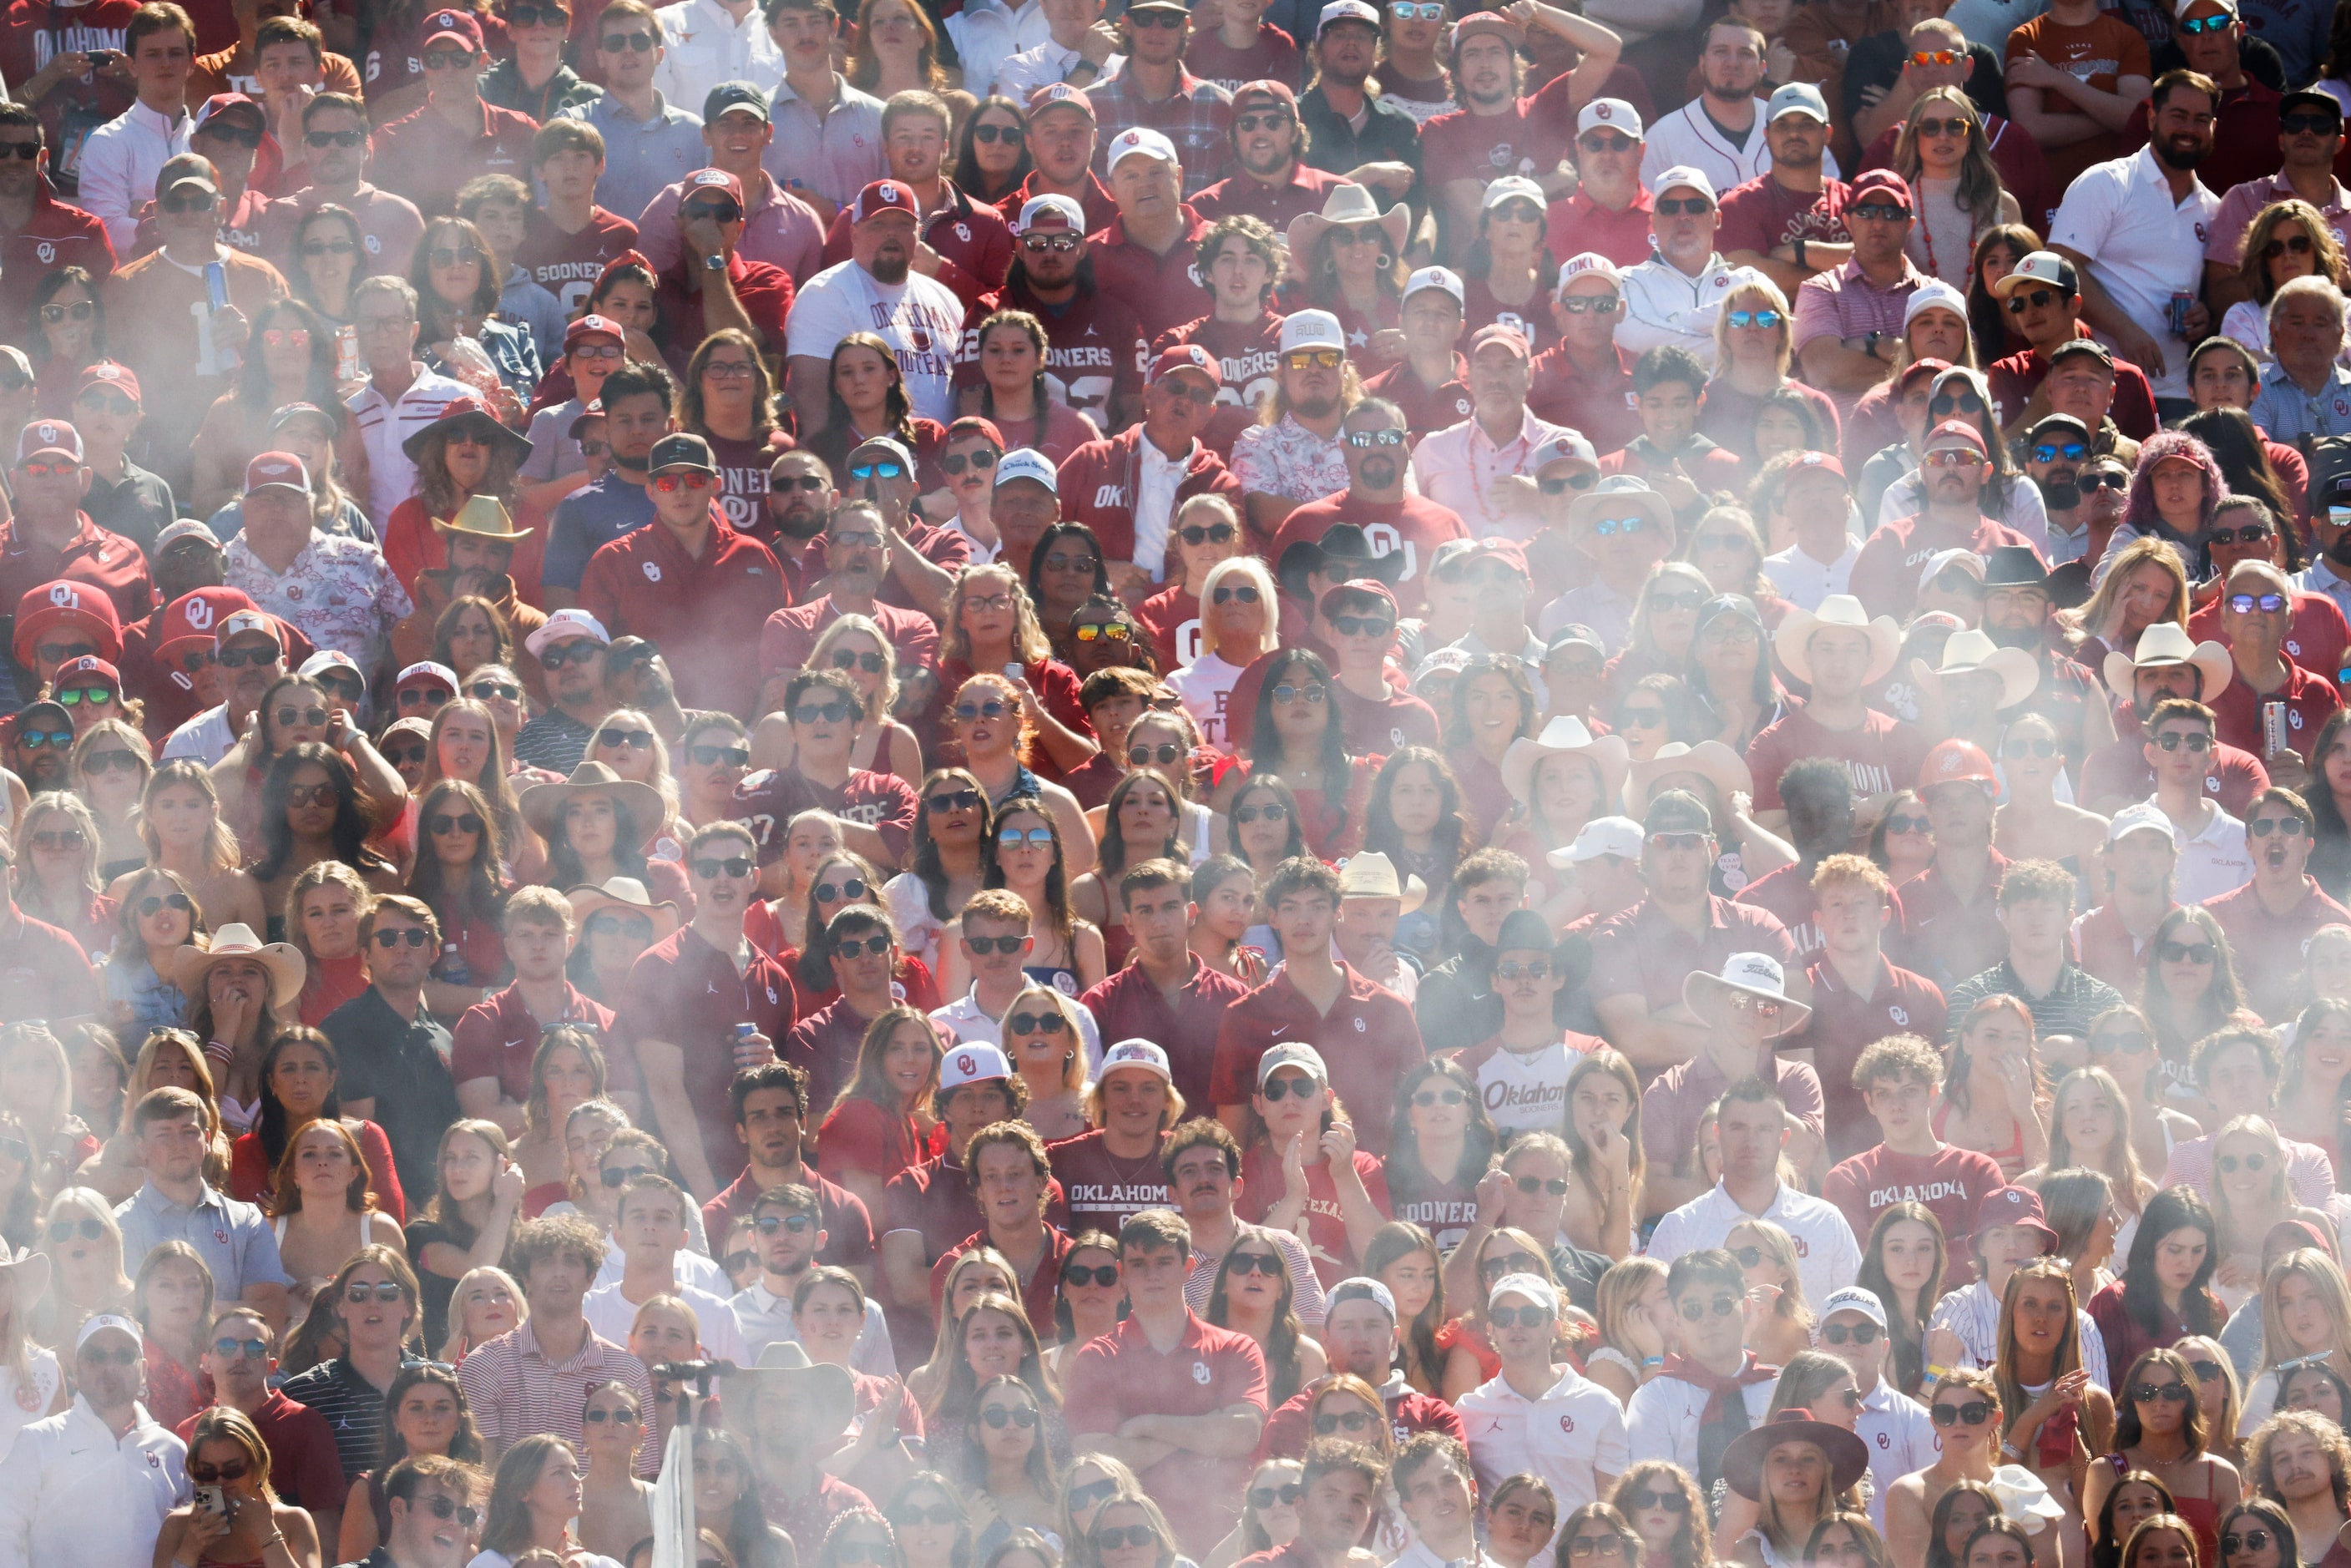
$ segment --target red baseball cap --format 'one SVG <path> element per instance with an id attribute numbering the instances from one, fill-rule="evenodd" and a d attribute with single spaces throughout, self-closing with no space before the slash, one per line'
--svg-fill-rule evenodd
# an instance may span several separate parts
<path id="1" fill-rule="evenodd" d="M 1906 391 L 1919 375 L 1937 376 L 1952 368 L 1950 362 L 1938 358 L 1927 357 L 1910 362 L 1895 379 L 1896 392 Z"/>
<path id="2" fill-rule="evenodd" d="M 213 95 L 205 99 L 193 117 L 191 128 L 192 134 L 202 131 L 211 120 L 229 110 L 241 109 L 250 110 L 255 120 L 266 131 L 267 127 L 266 116 L 263 107 L 256 99 L 242 92 L 228 92 Z"/>
<path id="3" fill-rule="evenodd" d="M 1857 176 L 1847 187 L 1845 205 L 1849 206 L 1869 201 L 1873 196 L 1881 199 L 1890 198 L 1907 213 L 1913 205 L 1909 186 L 1891 169 L 1879 168 L 1867 171 Z"/>
<path id="4" fill-rule="evenodd" d="M 1214 385 L 1221 386 L 1222 371 L 1219 360 L 1198 344 L 1182 344 L 1166 349 L 1155 360 L 1146 374 L 1146 385 L 1155 384 L 1168 375 L 1184 371 L 1191 371 L 1206 377 Z"/>
<path id="5" fill-rule="evenodd" d="M 1063 82 L 1051 82 L 1035 89 L 1029 98 L 1028 110 L 1031 121 L 1047 110 L 1061 107 L 1070 107 L 1082 112 L 1091 120 L 1098 120 L 1097 112 L 1089 96 L 1084 90 Z"/>
<path id="6" fill-rule="evenodd" d="M 1835 455 L 1823 452 L 1807 450 L 1794 455 L 1782 476 L 1781 486 L 1783 490 L 1800 477 L 1809 474 L 1823 473 L 1834 476 L 1840 483 L 1847 483 L 1847 476 L 1841 462 Z"/>
<path id="7" fill-rule="evenodd" d="M 30 589 L 20 597 L 16 609 L 13 650 L 19 664 L 30 670 L 36 663 L 34 653 L 43 634 L 54 629 L 68 626 L 87 633 L 99 655 L 109 660 L 119 658 L 121 646 L 120 622 L 109 595 L 89 584 L 59 579 Z"/>
<path id="8" fill-rule="evenodd" d="M 1981 432 L 1972 423 L 1955 417 L 1940 421 L 1928 434 L 1922 448 L 1927 451 L 1955 444 L 1965 445 L 1980 455 L 1987 455 L 1987 449 Z"/>
<path id="9" fill-rule="evenodd" d="M 86 368 L 80 372 L 76 388 L 76 397 L 98 385 L 110 385 L 123 392 L 135 402 L 143 402 L 140 383 L 134 373 L 125 366 L 110 361 L 101 361 Z"/>
<path id="10" fill-rule="evenodd" d="M 1976 782 L 1996 790 L 1999 783 L 1991 758 L 1982 748 L 1964 739 L 1953 738 L 1940 742 L 1928 752 L 1922 765 L 1917 787 L 1922 796 L 1936 786 L 1959 782 Z"/>
<path id="11" fill-rule="evenodd" d="M 952 442 L 967 435 L 978 435 L 991 443 L 1000 453 L 1007 450 L 1006 441 L 999 427 L 990 419 L 977 415 L 960 416 L 947 426 L 943 442 Z"/>
<path id="12" fill-rule="evenodd" d="M 453 8 L 435 11 L 425 18 L 421 30 L 423 36 L 423 48 L 428 49 L 445 37 L 453 37 L 471 50 L 479 52 L 484 47 L 484 38 L 478 20 L 471 12 Z"/>
<path id="13" fill-rule="evenodd" d="M 564 347 L 567 353 L 584 338 L 600 335 L 610 337 L 617 342 L 625 342 L 625 329 L 614 319 L 596 313 L 588 313 L 569 324 L 564 334 Z"/>
<path id="14" fill-rule="evenodd" d="M 885 179 L 868 183 L 854 199 L 852 222 L 859 225 L 887 212 L 901 212 L 920 221 L 919 206 L 908 185 L 897 181 Z"/>
<path id="15" fill-rule="evenodd" d="M 87 655 L 65 662 L 57 671 L 53 685 L 61 688 L 70 678 L 99 681 L 120 691 L 121 685 L 119 670 L 114 664 L 96 655 Z"/>
<path id="16" fill-rule="evenodd" d="M 1230 102 L 1233 110 L 1238 112 L 1252 100 L 1260 99 L 1272 100 L 1289 111 L 1294 119 L 1298 113 L 1295 93 L 1287 84 L 1270 79 L 1259 79 L 1245 83 L 1234 90 Z"/>
<path id="17" fill-rule="evenodd" d="M 2056 1232 L 2047 1225 L 2040 1197 L 2032 1191 L 2014 1185 L 1993 1189 L 1981 1198 L 1974 1223 L 1977 1235 L 1992 1227 L 2023 1225 L 2037 1230 L 2043 1238 L 2044 1252 L 2056 1248 L 2060 1239 Z"/>
<path id="18" fill-rule="evenodd" d="M 714 188 L 725 190 L 735 199 L 739 207 L 744 202 L 744 193 L 740 181 L 735 174 L 715 167 L 707 167 L 694 172 L 684 179 L 681 194 L 681 208 L 698 190 Z"/>
<path id="19" fill-rule="evenodd" d="M 246 473 L 246 492 L 249 495 L 268 488 L 286 488 L 308 497 L 312 491 L 306 465 L 299 457 L 287 453 L 272 451 L 259 454 L 249 461 Z"/>

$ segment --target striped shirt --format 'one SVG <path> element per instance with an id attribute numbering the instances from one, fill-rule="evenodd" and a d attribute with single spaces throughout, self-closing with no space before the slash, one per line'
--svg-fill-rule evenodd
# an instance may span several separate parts
<path id="1" fill-rule="evenodd" d="M 416 380 L 395 400 L 388 399 L 371 382 L 345 400 L 368 460 L 369 494 L 361 499 L 371 522 L 381 529 L 395 508 L 415 491 L 414 465 L 402 449 L 403 442 L 437 419 L 448 402 L 475 394 L 465 384 L 418 364 Z"/>
<path id="2" fill-rule="evenodd" d="M 545 1432 L 574 1442 L 582 1429 L 582 1414 L 589 1391 L 609 1381 L 622 1381 L 636 1394 L 641 1408 L 653 1408 L 652 1385 L 642 1363 L 625 1349 L 588 1331 L 580 1350 L 565 1363 L 551 1363 L 538 1346 L 532 1323 L 528 1322 L 473 1351 L 459 1365 L 459 1380 L 489 1453 L 501 1453 L 524 1437 Z"/>
<path id="3" fill-rule="evenodd" d="M 332 1431 L 347 1487 L 366 1471 L 378 1468 L 381 1453 L 386 1396 L 343 1358 L 338 1356 L 286 1380 L 281 1389 L 287 1397 L 319 1415 Z M 402 1359 L 402 1369 L 424 1364 L 413 1359 Z"/>

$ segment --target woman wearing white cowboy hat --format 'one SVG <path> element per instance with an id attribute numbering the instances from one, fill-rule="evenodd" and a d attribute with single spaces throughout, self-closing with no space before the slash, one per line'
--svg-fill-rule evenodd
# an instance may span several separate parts
<path id="1" fill-rule="evenodd" d="M 1792 844 L 1758 823 L 1752 810 L 1753 774 L 1737 753 L 1719 741 L 1704 740 L 1695 746 L 1675 741 L 1661 747 L 1650 759 L 1632 763 L 1625 790 L 1627 815 L 1643 818 L 1657 797 L 1668 790 L 1684 790 L 1697 799 L 1708 811 L 1719 846 L 1710 880 L 1719 896 L 1732 896 L 1760 878 L 1801 858 Z"/>
<path id="2" fill-rule="evenodd" d="M 1343 183 L 1331 190 L 1320 213 L 1301 214 L 1289 224 L 1287 234 L 1293 281 L 1285 287 L 1282 308 L 1291 311 L 1311 307 L 1332 311 L 1343 327 L 1351 357 L 1374 363 L 1401 355 L 1400 309 L 1405 271 L 1401 262 L 1410 226 L 1410 210 L 1401 203 L 1382 212 L 1375 194 L 1359 183 Z"/>
<path id="3" fill-rule="evenodd" d="M 288 1016 L 301 991 L 308 965 L 300 951 L 287 942 L 263 943 L 248 925 L 234 923 L 216 931 L 208 948 L 189 945 L 178 950 L 172 978 L 191 999 L 191 1024 L 200 1039 L 210 1041 L 223 1124 L 232 1134 L 251 1131 L 260 1115 L 260 1062 L 274 1027 L 269 1015 Z"/>
<path id="4" fill-rule="evenodd" d="M 1548 853 L 1573 846 L 1587 823 L 1615 810 L 1628 773 L 1629 757 L 1624 737 L 1613 735 L 1594 737 L 1582 721 L 1569 715 L 1552 717 L 1538 736 L 1515 739 L 1502 759 L 1500 776 L 1515 804 L 1492 834 L 1492 844 L 1522 857 L 1532 870 L 1528 891 L 1531 904 L 1541 908 L 1562 878 L 1549 871 Z"/>

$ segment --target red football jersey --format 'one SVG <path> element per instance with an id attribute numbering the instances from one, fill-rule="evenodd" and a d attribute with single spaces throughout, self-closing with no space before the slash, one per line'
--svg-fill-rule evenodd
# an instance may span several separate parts
<path id="1" fill-rule="evenodd" d="M 983 382 L 978 356 L 978 326 L 998 309 L 1023 309 L 1039 318 L 1048 335 L 1047 382 L 1055 400 L 1094 418 L 1098 426 L 1111 426 L 1107 406 L 1114 391 L 1132 405 L 1140 398 L 1147 349 L 1134 309 L 1102 291 L 1081 292 L 1058 312 L 1035 299 L 1025 288 L 1009 283 L 1001 292 L 986 298 L 969 309 L 956 372 L 957 385 L 977 386 Z"/>
<path id="2" fill-rule="evenodd" d="M 1217 358 L 1221 372 L 1217 411 L 1200 437 L 1229 461 L 1232 444 L 1239 434 L 1256 423 L 1259 402 L 1275 386 L 1281 316 L 1268 308 L 1251 323 L 1223 322 L 1213 316 L 1200 318 L 1162 333 L 1150 349 L 1154 359 L 1171 347 L 1198 345 Z"/>
<path id="3" fill-rule="evenodd" d="M 516 264 L 528 270 L 535 280 L 557 297 L 567 318 L 580 314 L 598 277 L 610 262 L 636 246 L 638 231 L 634 222 L 596 206 L 588 223 L 579 233 L 567 235 L 535 206 L 527 215 L 526 235 L 515 256 Z"/>

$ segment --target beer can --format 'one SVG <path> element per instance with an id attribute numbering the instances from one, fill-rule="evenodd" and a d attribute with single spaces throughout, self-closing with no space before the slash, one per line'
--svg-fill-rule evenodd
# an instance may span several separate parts
<path id="1" fill-rule="evenodd" d="M 2262 714 L 2265 755 L 2274 755 L 2288 748 L 2286 703 L 2272 699 L 2262 704 Z"/>

